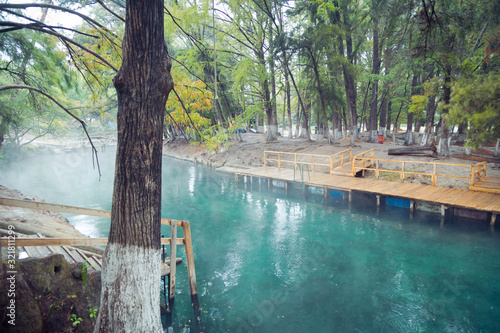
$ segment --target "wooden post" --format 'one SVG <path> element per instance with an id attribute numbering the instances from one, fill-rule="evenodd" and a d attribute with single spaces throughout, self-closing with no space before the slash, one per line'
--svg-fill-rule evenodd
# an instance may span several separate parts
<path id="1" fill-rule="evenodd" d="M 190 223 L 186 221 L 182 221 L 183 230 L 184 236 L 184 241 L 186 256 L 189 283 L 190 287 L 191 295 L 196 295 L 197 293 L 196 275 L 195 270 L 193 253 L 192 242 L 190 227 Z"/>
<path id="2" fill-rule="evenodd" d="M 441 205 L 441 217 L 445 218 L 443 217 L 445 217 L 447 207 L 445 205 Z"/>
<path id="3" fill-rule="evenodd" d="M 264 162 L 264 166 L 267 166 L 266 151 L 263 152 L 264 155 L 263 160 Z"/>
<path id="4" fill-rule="evenodd" d="M 333 156 L 330 156 L 330 171 L 334 170 L 333 169 Z"/>
<path id="5" fill-rule="evenodd" d="M 380 212 L 380 195 L 376 195 L 376 199 L 377 205 L 376 212 L 377 216 Z"/>
<path id="6" fill-rule="evenodd" d="M 401 178 L 401 182 L 404 183 L 405 173 L 405 163 L 403 160 L 402 165 Z"/>
<path id="7" fill-rule="evenodd" d="M 492 213 L 490 223 L 491 226 L 494 226 L 496 221 L 496 213 Z"/>
<path id="8" fill-rule="evenodd" d="M 469 186 L 473 186 L 474 185 L 475 175 L 475 167 L 476 166 L 472 165 L 470 167 L 470 173 Z"/>
<path id="9" fill-rule="evenodd" d="M 278 152 L 278 167 L 279 171 L 281 167 L 281 154 L 282 153 Z"/>
<path id="10" fill-rule="evenodd" d="M 435 186 L 436 186 L 437 182 L 437 165 L 435 162 L 433 165 L 432 185 Z"/>
<path id="11" fill-rule="evenodd" d="M 313 173 L 314 171 L 314 155 L 311 155 L 311 167 Z"/>
<path id="12" fill-rule="evenodd" d="M 413 213 L 414 211 L 415 202 L 414 200 L 410 200 L 410 212 Z"/>
<path id="13" fill-rule="evenodd" d="M 169 304 L 174 300 L 175 294 L 176 269 L 176 257 L 177 235 L 177 223 L 171 221 L 171 231 L 170 254 L 170 275 L 169 284 L 170 282 L 169 291 Z"/>
<path id="14" fill-rule="evenodd" d="M 379 160 L 376 160 L 376 179 L 379 179 Z"/>

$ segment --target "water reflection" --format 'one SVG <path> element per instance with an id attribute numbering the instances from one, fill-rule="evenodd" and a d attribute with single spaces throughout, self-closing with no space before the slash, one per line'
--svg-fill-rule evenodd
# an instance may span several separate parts
<path id="1" fill-rule="evenodd" d="M 193 312 L 185 264 L 178 267 L 175 309 L 166 331 L 225 332 L 324 332 L 478 331 L 500 332 L 500 287 L 497 282 L 500 263 L 498 252 L 500 236 L 478 227 L 446 224 L 441 230 L 440 221 L 416 215 L 411 221 L 402 211 L 384 212 L 349 210 L 341 204 L 326 206 L 318 200 L 305 204 L 302 193 L 293 198 L 270 192 L 251 192 L 235 184 L 232 176 L 180 161 L 165 159 L 163 173 L 162 216 L 191 222 L 199 296 L 198 312 Z M 110 209 L 112 181 L 98 182 L 95 176 L 84 176 L 86 166 L 73 178 L 73 172 L 58 171 L 58 177 L 69 177 L 54 182 L 54 171 L 48 158 L 40 169 L 34 161 L 26 161 L 0 173 L 0 180 L 9 186 L 20 189 L 30 195 L 37 195 L 50 202 Z M 110 226 L 105 223 L 76 216 L 73 222 L 88 233 L 104 235 Z M 72 156 L 69 165 L 64 159 L 55 169 L 78 164 Z M 113 174 L 113 163 L 102 169 L 104 175 Z M 255 184 L 253 188 L 266 190 L 267 186 Z M 184 257 L 184 251 L 179 249 L 179 255 Z"/>

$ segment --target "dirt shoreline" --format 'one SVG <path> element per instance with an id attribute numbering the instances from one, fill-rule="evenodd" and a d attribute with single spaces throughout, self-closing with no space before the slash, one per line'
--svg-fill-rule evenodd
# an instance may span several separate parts
<path id="1" fill-rule="evenodd" d="M 478 160 L 488 160 L 487 175 L 500 176 L 500 159 L 493 157 L 493 150 L 480 149 L 480 154 L 474 154 L 470 160 L 464 158 L 465 147 L 457 145 L 451 145 L 450 150 L 452 157 L 446 158 L 426 156 L 404 156 L 388 155 L 388 149 L 392 148 L 403 147 L 401 143 L 395 144 L 389 140 L 381 144 L 368 143 L 361 140 L 356 140 L 355 146 L 351 147 L 348 137 L 330 144 L 324 138 L 317 138 L 311 142 L 304 139 L 278 137 L 278 140 L 271 142 L 265 142 L 264 134 L 244 133 L 242 142 L 232 139 L 218 152 L 209 152 L 201 146 L 192 144 L 183 139 L 179 139 L 164 144 L 163 153 L 168 156 L 206 165 L 222 171 L 230 172 L 237 168 L 245 169 L 263 166 L 264 161 L 264 151 L 275 151 L 327 155 L 331 155 L 352 147 L 353 156 L 374 148 L 375 158 L 379 159 L 427 162 L 433 162 L 453 164 L 472 165 L 478 163 Z M 438 177 L 438 186 L 452 187 L 466 189 L 468 188 L 468 179 Z M 465 177 L 470 174 L 469 167 L 454 167 L 440 164 L 438 173 L 456 175 Z M 426 184 L 430 181 L 424 177 L 414 176 L 404 181 Z M 415 164 L 408 170 L 426 171 Z M 392 166 L 398 163 L 386 163 Z M 375 177 L 368 173 L 366 177 Z"/>
<path id="2" fill-rule="evenodd" d="M 67 219 L 57 212 L 51 212 L 44 210 L 37 210 L 14 207 L 4 206 L 0 205 L 0 236 L 8 236 L 8 230 L 13 227 L 17 236 L 32 235 L 39 233 L 47 237 L 62 238 L 89 238 L 77 230 Z M 33 201 L 43 201 L 38 198 L 29 196 L 17 190 L 0 185 L 0 197 Z M 89 246 L 76 246 L 102 255 L 103 249 L 99 247 Z"/>

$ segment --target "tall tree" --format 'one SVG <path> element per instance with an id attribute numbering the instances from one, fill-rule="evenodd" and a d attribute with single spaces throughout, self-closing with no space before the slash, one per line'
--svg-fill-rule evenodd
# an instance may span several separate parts
<path id="1" fill-rule="evenodd" d="M 164 38 L 163 0 L 127 0 L 125 36 L 122 47 L 123 63 L 113 82 L 118 93 L 118 138 L 112 208 L 111 227 L 103 263 L 101 305 L 94 332 L 162 332 L 160 316 L 160 276 L 161 192 L 162 142 L 163 115 L 166 102 L 173 83 L 170 73 L 171 64 Z"/>
<path id="2" fill-rule="evenodd" d="M 373 39 L 372 66 L 373 81 L 372 88 L 372 98 L 370 104 L 370 112 L 368 126 L 370 133 L 369 142 L 377 142 L 378 122 L 377 123 L 378 113 L 378 80 L 377 76 L 379 75 L 380 71 L 379 41 L 379 22 L 377 6 L 377 0 L 372 0 Z"/>

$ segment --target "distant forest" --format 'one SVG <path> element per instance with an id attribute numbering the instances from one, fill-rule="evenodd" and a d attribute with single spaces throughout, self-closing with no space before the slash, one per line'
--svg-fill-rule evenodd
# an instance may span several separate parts
<path id="1" fill-rule="evenodd" d="M 165 38 L 173 65 L 171 71 L 175 85 L 165 106 L 164 136 L 172 139 L 183 137 L 214 149 L 239 130 L 265 131 L 267 141 L 276 140 L 278 135 L 311 138 L 311 128 L 331 142 L 350 135 L 352 144 L 359 132 L 369 131 L 370 142 L 376 142 L 378 135 L 390 136 L 402 125 L 407 134 L 405 144 L 427 144 L 436 138 L 442 141 L 440 155 L 449 155 L 448 139 L 453 131 L 463 135 L 468 146 L 475 147 L 496 141 L 500 136 L 500 2 L 463 0 L 325 0 L 303 1 L 260 0 L 218 1 L 166 1 L 164 6 Z M 28 4 L 0 3 L 0 147 L 17 147 L 44 135 L 79 135 L 81 126 L 75 119 L 85 120 L 90 136 L 114 132 L 116 124 L 117 98 L 112 80 L 121 64 L 121 47 L 125 24 L 125 1 L 44 1 Z M 71 26 L 66 22 L 79 22 Z"/>

